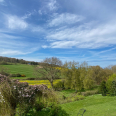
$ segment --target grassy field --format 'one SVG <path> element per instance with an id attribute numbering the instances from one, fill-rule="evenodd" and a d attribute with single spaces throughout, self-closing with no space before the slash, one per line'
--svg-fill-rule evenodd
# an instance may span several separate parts
<path id="1" fill-rule="evenodd" d="M 20 80 L 20 82 L 28 82 L 30 86 L 31 85 L 35 85 L 44 84 L 48 86 L 49 89 L 51 86 L 49 81 L 47 80 Z M 62 79 L 59 79 L 55 80 L 53 84 L 54 84 L 60 81 Z"/>
<path id="2" fill-rule="evenodd" d="M 83 100 L 73 102 L 67 103 L 60 105 L 66 112 L 70 114 L 70 116 L 77 116 L 78 113 L 80 109 L 84 108 L 85 110 L 86 108 L 86 111 L 83 116 L 116 116 L 116 97 L 104 96 L 100 95 L 102 94 L 98 94 L 96 95 L 88 96 Z M 79 116 L 81 116 L 80 114 Z"/>
<path id="3" fill-rule="evenodd" d="M 31 78 L 35 78 L 36 76 L 34 74 L 35 70 L 34 72 L 34 67 L 32 65 L 20 64 L 15 64 L 17 65 L 13 64 L 15 65 L 0 65 L 1 66 L 5 67 L 9 69 L 9 73 L 12 74 L 18 74 L 16 73 L 24 74 L 27 76 L 25 77 L 12 77 L 12 79 L 22 79 Z M 41 73 L 39 76 L 41 77 Z"/>

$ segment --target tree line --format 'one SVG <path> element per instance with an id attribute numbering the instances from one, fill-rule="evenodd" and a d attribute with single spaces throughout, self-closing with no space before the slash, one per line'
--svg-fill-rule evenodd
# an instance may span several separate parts
<path id="1" fill-rule="evenodd" d="M 97 65 L 98 66 L 89 66 L 87 62 L 80 63 L 75 61 L 71 61 L 67 62 L 67 61 L 63 64 L 61 60 L 60 59 L 55 57 L 50 57 L 52 58 L 45 58 L 41 63 L 45 65 L 42 65 L 42 68 L 40 68 L 37 66 L 35 67 L 35 71 L 39 74 L 41 73 L 43 77 L 47 79 L 50 83 L 52 88 L 54 87 L 53 83 L 56 78 L 57 80 L 59 76 L 63 81 L 59 83 L 61 84 L 61 83 L 65 85 L 62 85 L 62 86 L 68 89 L 68 88 L 75 89 L 77 91 L 81 91 L 83 89 L 90 89 L 94 87 L 96 85 L 101 85 L 99 84 L 103 81 L 106 81 L 109 77 L 110 76 L 114 73 L 116 73 L 116 65 L 112 66 L 109 66 L 105 68 L 103 68 Z"/>
<path id="2" fill-rule="evenodd" d="M 40 62 L 28 61 L 22 59 L 12 58 L 0 56 L 0 64 L 7 65 L 11 63 L 15 63 L 16 65 L 16 63 L 25 64 L 36 65 L 40 64 L 38 63 Z"/>

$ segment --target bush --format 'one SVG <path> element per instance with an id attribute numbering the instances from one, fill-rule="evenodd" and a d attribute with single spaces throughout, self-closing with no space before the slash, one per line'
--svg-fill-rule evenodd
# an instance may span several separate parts
<path id="1" fill-rule="evenodd" d="M 28 78 L 25 80 L 35 80 L 35 78 Z"/>
<path id="2" fill-rule="evenodd" d="M 6 72 L 0 72 L 0 74 L 7 76 L 11 75 L 10 74 Z"/>
<path id="3" fill-rule="evenodd" d="M 21 77 L 26 77 L 26 75 L 22 74 Z"/>
<path id="4" fill-rule="evenodd" d="M 114 74 L 108 77 L 110 78 L 107 80 L 106 85 L 108 93 L 112 96 L 116 95 L 116 89 L 115 91 L 116 87 L 116 74 Z"/>
<path id="5" fill-rule="evenodd" d="M 17 73 L 16 76 L 17 77 L 21 77 L 21 74 Z"/>
<path id="6" fill-rule="evenodd" d="M 53 105 L 52 107 L 48 107 L 44 108 L 40 111 L 39 112 L 34 109 L 31 108 L 27 114 L 24 115 L 26 116 L 69 116 L 69 114 L 67 114 L 65 110 L 64 110 L 59 106 L 55 106 Z"/>
<path id="7" fill-rule="evenodd" d="M 10 74 L 10 77 L 17 77 L 17 75 L 15 74 Z"/>
<path id="8" fill-rule="evenodd" d="M 41 111 L 44 107 L 45 109 L 45 107 L 44 103 L 40 102 L 39 104 L 37 103 L 34 104 L 34 107 L 36 111 Z"/>
<path id="9" fill-rule="evenodd" d="M 64 84 L 64 82 L 63 81 L 59 81 L 59 82 L 53 85 L 53 88 L 56 90 L 61 90 L 65 89 Z"/>
<path id="10" fill-rule="evenodd" d="M 112 80 L 112 85 L 110 86 L 112 86 L 110 91 L 109 92 L 111 96 L 116 96 L 116 80 L 114 80 L 113 82 Z"/>
<path id="11" fill-rule="evenodd" d="M 69 116 L 69 114 L 67 114 L 65 110 L 64 110 L 59 106 L 54 106 L 50 109 L 50 113 L 49 111 L 48 116 Z"/>
<path id="12" fill-rule="evenodd" d="M 7 62 L 3 61 L 1 63 L 0 61 L 0 65 L 9 65 Z"/>
<path id="13" fill-rule="evenodd" d="M 91 91 L 81 92 L 81 95 L 86 96 L 97 94 L 99 93 L 99 90 L 95 90 Z"/>
<path id="14" fill-rule="evenodd" d="M 16 74 L 10 74 L 10 77 L 26 77 L 26 75 L 22 74 L 22 75 L 18 73 Z"/>
<path id="15" fill-rule="evenodd" d="M 11 75 L 9 73 L 9 69 L 5 67 L 0 66 L 0 74 L 8 76 Z"/>
<path id="16" fill-rule="evenodd" d="M 100 86 L 99 90 L 102 95 L 102 96 L 106 96 L 107 90 L 106 86 L 106 82 L 104 81 L 102 81 L 100 85 Z"/>
<path id="17" fill-rule="evenodd" d="M 0 109 L 8 109 L 9 112 L 9 109 L 11 113 L 10 114 L 13 112 L 14 114 L 16 111 L 16 106 L 18 110 L 21 114 L 19 115 L 26 115 L 29 111 L 35 107 L 36 110 L 41 110 L 45 105 L 45 107 L 50 105 L 50 103 L 54 104 L 57 103 L 55 95 L 56 94 L 52 92 L 54 91 L 48 89 L 46 85 L 33 85 L 35 86 L 28 85 L 28 83 L 26 82 L 22 83 L 17 80 L 10 80 L 8 77 L 4 76 L 0 76 L 0 95 L 1 93 L 5 101 L 6 102 L 1 105 L 0 103 Z M 4 113 L 5 115 L 5 112 L 0 110 L 0 115 Z M 7 111 L 6 114 L 9 114 Z M 46 103 L 47 102 L 49 103 Z"/>
<path id="18" fill-rule="evenodd" d="M 7 77 L 4 76 L 0 78 L 0 86 L 1 84 L 0 92 L 1 92 L 3 97 L 5 101 L 4 106 L 6 106 L 8 109 L 10 105 L 10 110 L 11 108 L 12 112 L 15 112 L 17 105 L 19 105 L 19 109 L 21 109 L 24 111 L 21 113 L 27 112 L 29 111 L 29 107 L 30 109 L 33 105 L 35 101 L 36 96 L 37 94 L 40 98 L 42 95 L 42 91 L 41 91 L 39 86 L 29 86 L 28 83 L 22 83 L 17 80 L 11 80 Z M 5 107 L 1 106 L 0 105 L 0 109 Z M 1 111 L 0 113 L 2 113 Z"/>
<path id="19" fill-rule="evenodd" d="M 81 100 L 83 100 L 85 97 L 82 95 L 75 94 L 73 97 L 69 97 L 67 100 L 67 102 L 71 102 Z"/>

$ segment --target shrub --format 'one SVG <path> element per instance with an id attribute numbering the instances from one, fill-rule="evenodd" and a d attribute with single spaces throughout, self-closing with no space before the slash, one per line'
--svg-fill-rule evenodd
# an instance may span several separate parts
<path id="1" fill-rule="evenodd" d="M 0 74 L 7 76 L 11 75 L 10 74 L 6 72 L 0 72 Z"/>
<path id="2" fill-rule="evenodd" d="M 11 81 L 8 77 L 2 76 L 0 79 L 0 86 L 1 84 L 0 92 L 1 92 L 3 97 L 5 101 L 4 105 L 6 106 L 6 109 L 9 108 L 9 104 L 13 112 L 15 112 L 17 104 L 18 106 L 19 104 L 19 109 L 21 109 L 23 107 L 24 112 L 27 112 L 27 108 L 29 111 L 29 108 L 31 108 L 35 101 L 36 96 L 37 94 L 40 98 L 42 95 L 42 91 L 39 89 L 42 87 L 36 86 L 29 86 L 28 83 L 21 83 L 17 80 L 13 80 Z M 0 106 L 0 108 L 5 108 L 2 106 Z"/>
<path id="3" fill-rule="evenodd" d="M 112 96 L 116 95 L 116 89 L 115 91 L 116 87 L 116 74 L 114 74 L 108 77 L 110 78 L 107 80 L 106 85 L 108 93 Z"/>
<path id="4" fill-rule="evenodd" d="M 81 100 L 83 100 L 85 97 L 82 95 L 75 94 L 74 96 L 68 98 L 67 102 L 71 102 Z"/>
<path id="5" fill-rule="evenodd" d="M 54 106 L 50 109 L 50 113 L 49 111 L 48 116 L 69 116 L 69 114 L 67 114 L 65 110 L 64 110 L 59 106 Z"/>
<path id="6" fill-rule="evenodd" d="M 111 96 L 116 96 L 116 80 L 114 80 L 113 82 L 112 80 L 111 90 L 109 92 Z"/>
<path id="7" fill-rule="evenodd" d="M 99 93 L 99 90 L 95 90 L 91 91 L 81 92 L 81 95 L 86 96 L 97 94 Z"/>
<path id="8" fill-rule="evenodd" d="M 10 74 L 10 77 L 17 77 L 17 75 L 15 74 Z"/>
<path id="9" fill-rule="evenodd" d="M 28 78 L 25 80 L 35 80 L 35 78 Z"/>
<path id="10" fill-rule="evenodd" d="M 30 111 L 25 115 L 28 116 L 40 116 L 38 115 L 43 116 L 69 116 L 69 114 L 67 114 L 65 110 L 64 110 L 59 106 L 54 105 L 51 107 L 47 107 L 42 109 L 41 112 L 38 112 L 34 109 L 30 109 Z"/>
<path id="11" fill-rule="evenodd" d="M 0 109 L 3 109 L 5 107 L 7 109 L 11 109 L 10 112 L 14 112 L 15 113 L 16 111 L 16 107 L 18 107 L 18 111 L 22 112 L 21 113 L 21 115 L 26 115 L 29 111 L 31 109 L 37 105 L 36 110 L 41 110 L 43 107 L 43 103 L 45 106 L 49 106 L 52 103 L 53 104 L 57 103 L 57 100 L 53 91 L 48 89 L 46 85 L 33 85 L 35 86 L 28 85 L 28 83 L 26 82 L 22 83 L 17 80 L 10 80 L 8 77 L 4 76 L 0 76 L 0 92 L 1 92 L 3 97 L 5 101 L 5 103 L 1 105 L 0 103 Z M 3 110 L 0 113 L 0 115 L 4 113 Z M 47 102 L 49 103 L 46 103 Z"/>
<path id="12" fill-rule="evenodd" d="M 8 65 L 8 63 L 4 61 L 2 61 L 1 63 L 0 61 L 0 65 Z"/>
<path id="13" fill-rule="evenodd" d="M 26 75 L 22 74 L 21 77 L 26 77 Z"/>
<path id="14" fill-rule="evenodd" d="M 61 90 L 65 89 L 64 85 L 64 81 L 60 81 L 52 86 L 55 88 L 53 89 L 57 90 Z"/>
<path id="15" fill-rule="evenodd" d="M 21 74 L 17 73 L 16 76 L 17 77 L 21 77 Z"/>
<path id="16" fill-rule="evenodd" d="M 24 77 L 20 74 L 18 73 L 16 74 L 10 74 L 10 77 Z"/>
<path id="17" fill-rule="evenodd" d="M 5 67 L 1 66 L 0 67 L 0 74 L 4 75 L 9 76 L 9 69 Z"/>
<path id="18" fill-rule="evenodd" d="M 106 96 L 107 90 L 106 86 L 106 82 L 104 81 L 102 81 L 100 85 L 99 91 L 100 91 L 101 94 L 102 92 L 102 96 Z"/>
<path id="19" fill-rule="evenodd" d="M 40 103 L 36 103 L 35 102 L 34 107 L 36 111 L 41 111 L 44 107 L 45 109 L 45 104 L 41 102 Z"/>

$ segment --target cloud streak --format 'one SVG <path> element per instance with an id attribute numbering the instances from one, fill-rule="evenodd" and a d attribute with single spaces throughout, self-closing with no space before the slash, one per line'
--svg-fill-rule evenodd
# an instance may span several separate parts
<path id="1" fill-rule="evenodd" d="M 40 47 L 36 46 L 39 44 L 35 43 L 35 44 L 30 42 L 24 41 L 26 39 L 23 37 L 10 35 L 8 34 L 0 33 L 0 45 L 1 53 L 0 54 L 3 55 L 23 55 L 32 53 L 38 50 L 39 50 Z"/>
<path id="2" fill-rule="evenodd" d="M 22 19 L 16 16 L 11 15 L 7 15 L 6 20 L 7 18 L 7 22 L 8 28 L 13 29 L 26 29 L 28 26 L 28 24 Z"/>
<path id="3" fill-rule="evenodd" d="M 56 10 L 57 9 L 57 5 L 56 7 L 57 3 L 56 0 L 50 0 L 49 4 L 48 2 L 48 7 L 50 10 L 51 11 Z"/>
<path id="4" fill-rule="evenodd" d="M 91 49 L 107 47 L 113 45 L 115 45 L 116 43 L 115 39 L 116 33 L 115 34 L 116 30 L 116 22 L 112 21 L 113 22 L 108 22 L 104 24 L 100 25 L 101 24 L 89 27 L 89 25 L 85 24 L 87 25 L 82 25 L 75 27 L 70 27 L 72 28 L 67 27 L 64 29 L 53 31 L 47 35 L 46 39 L 49 41 L 50 41 L 52 49 L 53 48 L 64 48 L 64 46 L 68 48 L 69 46 L 69 48 L 74 46 L 78 48 L 87 48 Z M 71 44 L 68 44 L 69 43 Z"/>
<path id="5" fill-rule="evenodd" d="M 54 14 L 54 15 L 52 19 L 52 20 L 49 21 L 49 26 L 52 26 L 50 27 L 55 26 L 66 25 L 69 24 L 67 25 L 72 24 L 82 21 L 84 18 L 85 17 L 77 15 L 68 13 L 63 13 L 61 14 Z"/>

